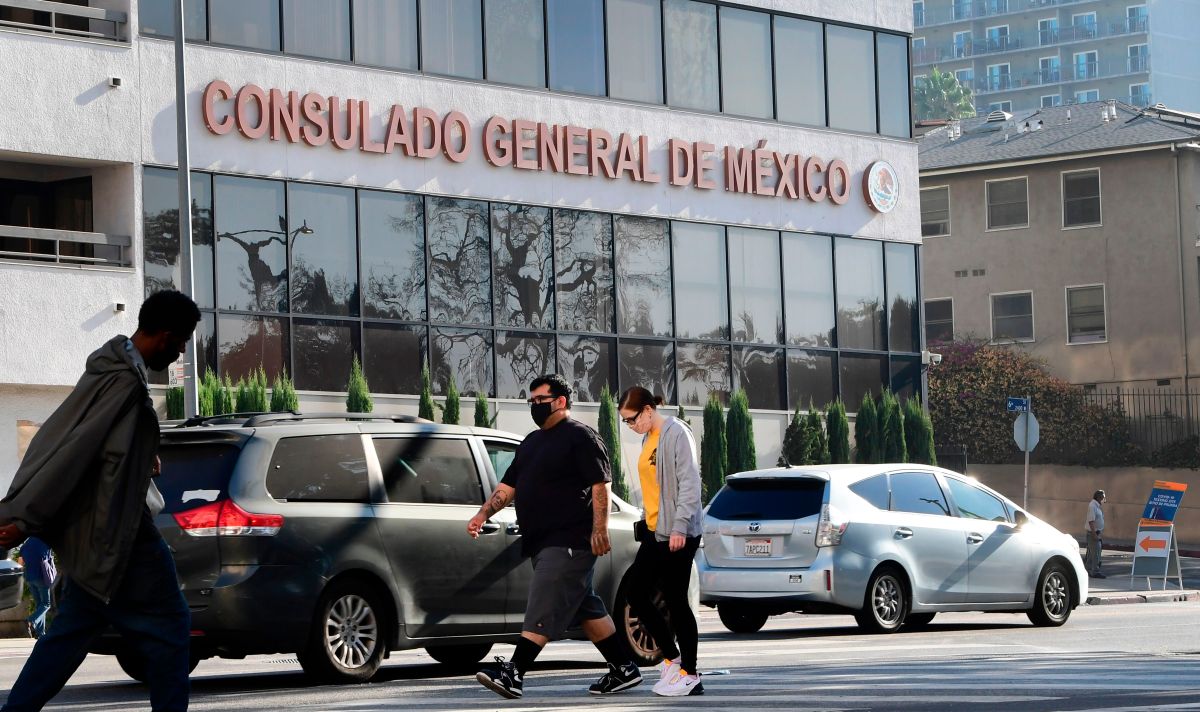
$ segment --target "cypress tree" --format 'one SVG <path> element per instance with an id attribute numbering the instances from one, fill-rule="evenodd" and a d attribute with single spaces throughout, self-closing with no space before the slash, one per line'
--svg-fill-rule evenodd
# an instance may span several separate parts
<path id="1" fill-rule="evenodd" d="M 881 411 L 883 415 L 884 426 L 881 432 L 882 452 L 881 461 L 890 463 L 907 462 L 907 456 L 903 417 L 898 399 L 889 389 L 883 392 L 881 404 Z"/>
<path id="2" fill-rule="evenodd" d="M 270 407 L 271 412 L 294 412 L 299 410 L 298 398 L 292 381 L 286 372 L 276 376 L 272 388 Z"/>
<path id="3" fill-rule="evenodd" d="M 369 413 L 373 411 L 373 403 L 370 393 L 368 383 L 364 375 L 357 355 L 354 355 L 351 371 L 349 378 L 346 402 L 347 413 Z"/>
<path id="4" fill-rule="evenodd" d="M 445 404 L 443 410 L 443 417 L 442 422 L 446 424 L 458 424 L 460 421 L 460 411 L 461 409 L 460 398 L 453 372 L 450 372 Z"/>
<path id="5" fill-rule="evenodd" d="M 810 401 L 807 419 L 807 423 L 812 445 L 810 449 L 810 464 L 827 464 L 831 461 L 828 436 L 824 429 L 820 413 Z"/>
<path id="6" fill-rule="evenodd" d="M 481 391 L 476 396 L 474 410 L 474 425 L 477 427 L 490 428 L 492 424 L 490 414 L 490 410 L 487 395 Z"/>
<path id="7" fill-rule="evenodd" d="M 873 463 L 884 463 L 884 440 L 885 412 L 883 407 L 884 395 L 887 391 L 882 391 L 875 401 L 876 411 L 876 427 L 874 433 L 875 436 L 874 441 L 875 446 Z"/>
<path id="8" fill-rule="evenodd" d="M 169 420 L 179 420 L 184 418 L 184 391 L 183 387 L 170 387 L 166 393 L 166 418 Z"/>
<path id="9" fill-rule="evenodd" d="M 728 465 L 727 443 L 723 410 L 720 402 L 715 393 L 710 393 L 703 414 L 703 432 L 701 446 L 701 457 L 702 497 L 705 504 L 723 485 Z"/>
<path id="10" fill-rule="evenodd" d="M 728 447 L 728 474 L 756 470 L 757 464 L 752 422 L 749 414 L 748 396 L 743 389 L 739 389 L 732 396 L 726 424 Z"/>
<path id="11" fill-rule="evenodd" d="M 267 392 L 267 378 L 261 365 L 252 375 L 248 384 L 249 394 L 249 403 L 253 412 L 268 412 L 269 406 Z"/>
<path id="12" fill-rule="evenodd" d="M 427 364 L 424 364 L 421 373 L 421 390 L 419 404 L 418 417 L 430 421 L 434 421 L 434 406 L 432 396 L 432 390 L 430 372 Z"/>
<path id="13" fill-rule="evenodd" d="M 830 463 L 837 464 L 850 463 L 849 425 L 844 404 L 840 397 L 827 406 L 827 426 L 829 443 Z"/>
<path id="14" fill-rule="evenodd" d="M 691 419 L 686 416 L 686 412 L 683 405 L 679 403 L 677 411 L 677 418 L 685 423 L 690 427 L 692 424 Z"/>
<path id="15" fill-rule="evenodd" d="M 934 450 L 932 425 L 929 418 L 921 407 L 919 401 L 914 397 L 907 400 L 903 406 L 904 414 L 904 427 L 908 461 L 923 464 L 936 465 L 936 456 Z"/>
<path id="16" fill-rule="evenodd" d="M 855 462 L 862 464 L 877 463 L 878 459 L 877 429 L 878 425 L 877 409 L 873 398 L 869 392 L 864 395 L 855 420 Z"/>
<path id="17" fill-rule="evenodd" d="M 250 390 L 250 386 L 244 377 L 240 377 L 237 382 L 236 387 L 236 392 L 233 413 L 243 413 L 250 412 L 252 408 Z"/>
<path id="18" fill-rule="evenodd" d="M 234 406 L 235 404 L 234 385 L 228 374 L 225 374 L 218 392 L 220 396 L 219 402 L 214 414 L 219 415 L 230 414 L 236 412 Z"/>
<path id="19" fill-rule="evenodd" d="M 623 500 L 630 501 L 629 489 L 625 480 L 622 464 L 622 453 L 617 422 L 617 414 L 613 396 L 606 383 L 601 389 L 598 419 L 598 431 L 610 457 L 613 494 Z"/>
<path id="20" fill-rule="evenodd" d="M 212 416 L 216 412 L 214 411 L 216 400 L 219 396 L 220 382 L 210 367 L 205 372 L 198 388 L 198 415 L 203 416 Z"/>
<path id="21" fill-rule="evenodd" d="M 777 466 L 789 466 L 809 464 L 811 456 L 811 438 L 808 427 L 808 419 L 802 415 L 798 404 L 785 431 L 781 452 L 777 462 Z"/>

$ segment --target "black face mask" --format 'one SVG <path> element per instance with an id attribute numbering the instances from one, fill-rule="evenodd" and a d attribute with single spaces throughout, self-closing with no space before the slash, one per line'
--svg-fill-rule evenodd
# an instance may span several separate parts
<path id="1" fill-rule="evenodd" d="M 554 412 L 552 409 L 552 401 L 549 402 L 535 403 L 530 404 L 530 411 L 531 417 L 535 423 L 540 429 Z"/>

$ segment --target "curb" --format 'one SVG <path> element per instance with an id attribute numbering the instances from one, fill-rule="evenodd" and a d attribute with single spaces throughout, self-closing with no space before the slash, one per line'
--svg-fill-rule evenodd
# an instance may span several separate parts
<path id="1" fill-rule="evenodd" d="M 1088 605 L 1111 605 L 1145 603 L 1157 603 L 1191 601 L 1200 601 L 1200 592 L 1192 590 L 1184 590 L 1182 591 L 1162 591 L 1158 592 L 1150 591 L 1143 593 L 1120 593 L 1116 595 L 1090 596 L 1084 601 Z"/>

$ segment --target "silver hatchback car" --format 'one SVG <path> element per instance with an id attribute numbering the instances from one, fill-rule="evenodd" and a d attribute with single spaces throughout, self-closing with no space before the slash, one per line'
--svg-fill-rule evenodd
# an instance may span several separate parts
<path id="1" fill-rule="evenodd" d="M 702 604 L 716 607 L 725 626 L 733 632 L 755 632 L 771 615 L 789 612 L 853 614 L 861 628 L 877 633 L 927 625 L 938 612 L 965 611 L 1026 612 L 1034 625 L 1060 626 L 1087 595 L 1087 576 L 1074 539 L 1027 513 L 1011 501 L 966 476 L 935 467 L 901 464 L 777 468 L 732 474 L 706 509 L 702 547 L 697 556 Z"/>

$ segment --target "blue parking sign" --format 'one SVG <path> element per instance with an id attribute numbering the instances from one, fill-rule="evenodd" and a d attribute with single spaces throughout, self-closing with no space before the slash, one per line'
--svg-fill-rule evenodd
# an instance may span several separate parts
<path id="1" fill-rule="evenodd" d="M 1007 411 L 1012 412 L 1027 412 L 1030 410 L 1029 405 L 1029 399 L 1024 397 L 1007 397 Z"/>

